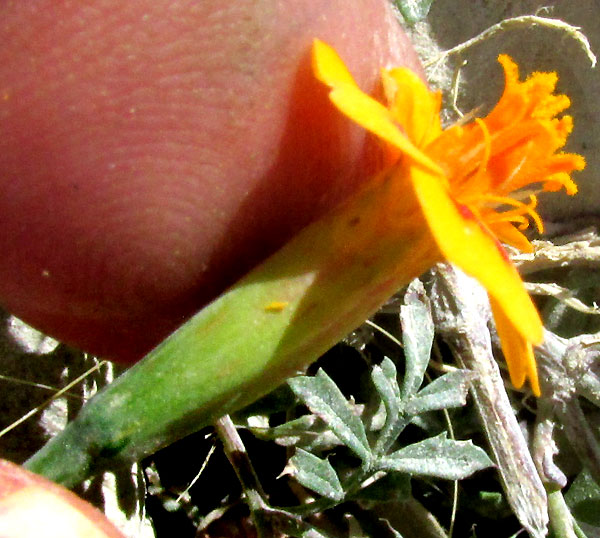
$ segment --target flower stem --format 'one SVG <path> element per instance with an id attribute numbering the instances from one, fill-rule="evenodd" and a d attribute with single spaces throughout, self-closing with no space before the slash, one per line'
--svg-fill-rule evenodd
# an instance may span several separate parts
<path id="1" fill-rule="evenodd" d="M 70 487 L 104 469 L 132 463 L 254 401 L 303 369 L 377 310 L 390 296 L 433 263 L 430 240 L 423 222 L 411 217 L 410 207 L 402 214 L 393 214 L 401 225 L 389 226 L 390 216 L 381 208 L 390 208 L 390 203 L 404 203 L 401 198 L 389 196 L 393 184 L 385 177 L 374 179 L 336 210 L 304 229 L 286 245 L 186 323 L 139 362 L 88 402 L 77 418 L 26 463 L 26 468 Z"/>

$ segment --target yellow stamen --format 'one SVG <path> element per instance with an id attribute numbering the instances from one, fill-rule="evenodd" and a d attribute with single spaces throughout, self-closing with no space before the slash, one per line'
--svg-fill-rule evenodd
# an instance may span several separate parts
<path id="1" fill-rule="evenodd" d="M 509 221 L 527 224 L 520 229 L 524 229 L 528 227 L 528 221 L 522 218 L 523 215 L 528 215 L 534 222 L 539 233 L 543 233 L 543 222 L 539 214 L 535 209 L 537 205 L 537 197 L 531 193 L 530 198 L 530 203 L 526 204 L 510 197 L 499 196 L 487 194 L 478 196 L 477 200 L 489 202 L 494 202 L 496 206 L 501 205 L 510 205 L 517 209 L 501 212 L 496 212 L 494 216 L 486 218 L 489 222 Z"/>
<path id="2" fill-rule="evenodd" d="M 491 153 L 491 137 L 488 129 L 483 120 L 479 118 L 475 118 L 474 120 L 481 130 L 483 135 L 484 147 L 484 152 L 482 160 L 476 176 L 485 173 L 487 169 L 487 165 L 490 159 Z"/>
<path id="3" fill-rule="evenodd" d="M 313 56 L 316 76 L 331 88 L 330 99 L 342 113 L 384 141 L 395 160 L 375 178 L 385 178 L 392 187 L 389 193 L 400 194 L 377 206 L 379 213 L 390 217 L 377 220 L 387 226 L 396 221 L 394 215 L 412 215 L 415 226 L 427 225 L 431 249 L 481 282 L 488 291 L 513 382 L 519 388 L 528 378 L 536 396 L 540 391 L 532 346 L 540 344 L 543 339 L 543 326 L 518 274 L 500 243 L 501 239 L 529 253 L 534 248 L 519 230 L 527 228 L 532 220 L 540 233 L 544 230 L 542 220 L 536 209 L 536 192 L 565 189 L 568 194 L 575 194 L 577 187 L 570 177 L 571 172 L 582 169 L 586 163 L 580 155 L 560 152 L 572 128 L 570 116 L 557 117 L 569 104 L 568 97 L 554 93 L 557 77 L 555 73 L 534 73 L 524 81 L 520 81 L 518 66 L 506 55 L 498 57 L 505 73 L 505 89 L 499 102 L 485 118 L 462 122 L 445 130 L 441 128 L 439 94 L 430 91 L 415 73 L 403 68 L 383 71 L 382 76 L 387 107 L 361 92 L 337 54 L 324 43 L 315 41 Z M 413 234 L 406 234 L 406 241 L 414 241 Z M 420 243 L 415 252 L 425 250 Z"/>
<path id="4" fill-rule="evenodd" d="M 553 176 L 548 180 L 543 183 L 543 190 L 549 192 L 554 192 L 559 191 L 563 186 L 568 194 L 572 195 L 576 194 L 578 190 L 575 182 L 571 179 L 567 173 L 558 173 Z M 582 168 L 577 168 L 579 169 L 583 168 L 584 164 L 582 159 L 582 162 L 577 164 Z"/>

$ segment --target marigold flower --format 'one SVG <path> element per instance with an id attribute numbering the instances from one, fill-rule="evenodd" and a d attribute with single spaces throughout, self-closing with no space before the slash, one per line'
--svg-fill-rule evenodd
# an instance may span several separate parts
<path id="1" fill-rule="evenodd" d="M 405 68 L 382 70 L 382 84 L 387 107 L 361 91 L 334 49 L 317 39 L 313 46 L 313 68 L 317 78 L 331 88 L 330 99 L 343 114 L 384 141 L 389 158 L 387 167 L 375 181 L 393 181 L 397 186 L 389 191 L 399 196 L 380 211 L 404 215 L 411 214 L 429 228 L 431 245 L 416 245 L 428 252 L 431 264 L 446 259 L 477 279 L 487 289 L 512 383 L 519 389 L 528 378 L 535 395 L 541 395 L 532 346 L 543 341 L 543 327 L 536 309 L 526 291 L 519 275 L 499 241 L 529 252 L 533 246 L 521 231 L 533 220 L 539 232 L 543 232 L 543 223 L 535 208 L 537 191 L 557 191 L 563 187 L 570 196 L 578 191 L 569 172 L 582 169 L 586 163 L 580 155 L 560 152 L 572 128 L 572 120 L 570 116 L 555 117 L 571 104 L 567 96 L 553 94 L 558 76 L 554 73 L 535 73 L 520 83 L 517 65 L 506 54 L 499 57 L 506 79 L 504 92 L 496 107 L 484 118 L 443 129 L 440 120 L 441 93 L 430 91 L 416 74 Z"/>

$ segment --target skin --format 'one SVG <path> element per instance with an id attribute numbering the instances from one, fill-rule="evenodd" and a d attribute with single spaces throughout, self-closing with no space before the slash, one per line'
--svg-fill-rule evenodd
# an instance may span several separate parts
<path id="1" fill-rule="evenodd" d="M 234 1 L 92 0 L 85 3 L 49 0 L 30 2 L 0 0 L 0 230 L 0 301 L 7 310 L 58 339 L 109 359 L 136 361 L 182 322 L 290 238 L 296 231 L 337 204 L 374 170 L 379 154 L 376 144 L 334 110 L 327 98 L 327 91 L 311 74 L 309 52 L 313 36 L 331 43 L 341 54 L 362 88 L 375 88 L 379 66 L 408 65 L 418 70 L 418 62 L 391 11 L 388 0 L 238 0 Z"/>

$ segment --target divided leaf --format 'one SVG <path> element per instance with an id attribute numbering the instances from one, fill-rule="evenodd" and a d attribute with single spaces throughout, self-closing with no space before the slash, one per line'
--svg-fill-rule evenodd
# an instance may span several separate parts
<path id="1" fill-rule="evenodd" d="M 397 373 L 395 365 L 387 356 L 380 364 L 373 367 L 371 377 L 378 394 L 385 407 L 386 413 L 386 419 L 384 429 L 387 430 L 400 412 L 400 404 L 401 398 L 399 386 L 397 380 Z"/>
<path id="2" fill-rule="evenodd" d="M 436 379 L 424 388 L 412 399 L 408 403 L 405 408 L 406 414 L 415 415 L 430 411 L 459 407 L 465 405 L 470 382 L 473 378 L 473 373 L 468 370 L 455 370 Z"/>
<path id="3" fill-rule="evenodd" d="M 269 428 L 249 427 L 248 429 L 258 438 L 267 441 L 273 441 L 282 446 L 291 446 L 303 448 L 313 453 L 325 451 L 343 444 L 324 422 L 322 419 L 315 415 L 305 415 L 277 426 Z"/>
<path id="4" fill-rule="evenodd" d="M 321 368 L 315 376 L 302 376 L 290 379 L 288 383 L 296 395 L 309 409 L 313 413 L 317 415 L 326 423 L 336 436 L 364 462 L 370 461 L 371 453 L 364 426 L 360 418 L 353 414 L 347 401 L 337 386 Z"/>
<path id="5" fill-rule="evenodd" d="M 405 472 L 410 474 L 431 476 L 445 479 L 456 480 L 464 479 L 477 471 L 493 465 L 491 461 L 482 449 L 474 445 L 469 441 L 456 441 L 447 439 L 446 432 L 439 435 L 414 444 L 393 453 L 378 460 L 378 466 L 381 470 Z"/>
<path id="6" fill-rule="evenodd" d="M 403 342 L 406 359 L 406 368 L 402 390 L 403 397 L 407 398 L 416 393 L 422 382 L 430 357 L 434 334 L 434 327 L 431 314 L 429 301 L 426 296 L 422 283 L 418 280 L 414 280 L 408 288 L 405 297 L 405 305 L 401 307 L 400 312 L 401 323 L 403 332 Z"/>
<path id="7" fill-rule="evenodd" d="M 341 501 L 344 497 L 344 491 L 334 469 L 331 465 L 328 460 L 324 460 L 302 449 L 297 449 L 295 455 L 290 459 L 290 463 L 295 469 L 294 475 L 297 481 L 305 487 L 325 497 L 335 501 Z"/>

